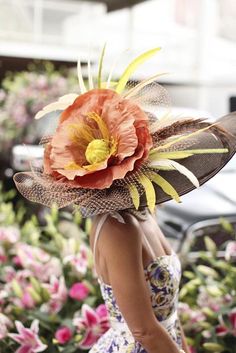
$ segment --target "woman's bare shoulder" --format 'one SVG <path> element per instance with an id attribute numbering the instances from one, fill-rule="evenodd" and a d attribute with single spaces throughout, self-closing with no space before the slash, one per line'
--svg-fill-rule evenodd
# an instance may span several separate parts
<path id="1" fill-rule="evenodd" d="M 114 252 L 121 252 L 125 250 L 125 252 L 128 250 L 135 251 L 135 248 L 140 248 L 142 243 L 142 236 L 138 222 L 135 218 L 126 214 L 122 216 L 125 222 L 120 222 L 117 218 L 110 215 L 107 218 L 101 230 L 100 239 L 100 244 L 99 249 L 105 256 L 108 252 L 110 256 Z"/>

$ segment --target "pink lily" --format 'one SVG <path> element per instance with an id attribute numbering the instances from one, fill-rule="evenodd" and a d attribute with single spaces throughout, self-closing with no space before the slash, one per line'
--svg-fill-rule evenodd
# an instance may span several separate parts
<path id="1" fill-rule="evenodd" d="M 4 338 L 8 335 L 8 327 L 9 329 L 12 325 L 12 323 L 8 317 L 1 313 L 0 314 L 0 340 Z"/>
<path id="2" fill-rule="evenodd" d="M 215 329 L 216 335 L 219 336 L 225 336 L 229 331 L 229 330 L 226 326 L 222 325 L 217 325 Z"/>
<path id="3" fill-rule="evenodd" d="M 197 353 L 196 349 L 194 347 L 190 346 L 189 345 L 190 353 Z"/>
<path id="4" fill-rule="evenodd" d="M 88 248 L 83 244 L 81 244 L 80 247 L 79 252 L 75 254 L 72 254 L 65 256 L 64 261 L 64 263 L 70 263 L 75 269 L 79 274 L 84 275 L 86 274 L 88 266 Z"/>
<path id="5" fill-rule="evenodd" d="M 83 339 L 80 341 L 79 346 L 82 349 L 88 349 L 92 347 L 94 343 L 98 340 L 100 336 L 104 334 L 110 327 L 109 319 L 107 315 L 104 316 L 104 310 L 94 310 L 86 304 L 84 304 L 81 309 L 81 317 L 74 317 L 73 323 L 77 328 L 77 332 L 84 335 Z"/>
<path id="6" fill-rule="evenodd" d="M 225 251 L 225 258 L 228 262 L 231 258 L 232 257 L 236 257 L 236 241 L 229 241 L 227 245 Z"/>
<path id="7" fill-rule="evenodd" d="M 13 334 L 11 333 L 7 335 L 12 338 L 14 340 L 21 345 L 16 352 L 17 353 L 34 353 L 43 352 L 47 347 L 47 345 L 43 344 L 40 340 L 38 336 L 39 328 L 39 321 L 35 319 L 32 323 L 30 328 L 25 328 L 21 322 L 15 320 L 15 324 L 18 331 L 18 334 Z"/>
<path id="8" fill-rule="evenodd" d="M 219 324 L 216 328 L 216 334 L 219 336 L 225 336 L 226 334 L 230 334 L 236 337 L 236 309 L 233 309 L 228 315 L 230 326 L 227 325 L 224 321 L 222 316 L 219 317 L 220 326 Z"/>
<path id="9" fill-rule="evenodd" d="M 41 249 L 24 243 L 18 243 L 17 248 L 16 255 L 23 268 L 28 269 L 33 273 L 33 275 L 41 281 L 48 281 L 51 275 L 60 276 L 62 272 L 61 265 L 59 259 L 55 257 L 51 257 L 48 253 Z"/>
<path id="10" fill-rule="evenodd" d="M 6 262 L 7 262 L 7 257 L 4 251 L 3 247 L 0 246 L 0 264 L 2 264 Z"/>
<path id="11" fill-rule="evenodd" d="M 56 313 L 60 311 L 64 304 L 67 299 L 67 290 L 64 277 L 60 277 L 59 279 L 54 276 L 51 276 L 50 280 L 50 284 L 43 284 L 43 286 L 48 292 L 50 296 L 50 300 L 41 307 L 42 311 L 50 313 Z"/>

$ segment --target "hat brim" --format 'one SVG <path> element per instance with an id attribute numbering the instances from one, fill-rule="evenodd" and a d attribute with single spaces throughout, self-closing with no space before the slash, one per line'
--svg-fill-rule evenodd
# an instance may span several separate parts
<path id="1" fill-rule="evenodd" d="M 177 161 L 182 165 L 191 171 L 197 178 L 201 186 L 217 174 L 229 161 L 234 155 L 236 151 L 236 111 L 217 120 L 217 126 L 221 128 L 225 133 L 217 137 L 217 138 L 208 130 L 201 132 L 196 136 L 191 137 L 187 140 L 191 145 L 191 149 L 208 149 L 215 148 L 219 149 L 223 148 L 227 148 L 229 151 L 225 153 L 205 154 L 194 155 L 190 157 Z M 186 194 L 195 189 L 195 186 L 183 175 L 176 170 L 170 171 L 162 171 L 160 170 L 158 174 L 167 180 L 174 188 L 180 196 Z M 163 203 L 172 199 L 171 196 L 167 195 L 162 189 L 155 184 L 153 184 L 155 189 L 157 204 Z M 144 193 L 141 198 L 140 207 L 144 207 L 147 203 L 145 195 Z"/>

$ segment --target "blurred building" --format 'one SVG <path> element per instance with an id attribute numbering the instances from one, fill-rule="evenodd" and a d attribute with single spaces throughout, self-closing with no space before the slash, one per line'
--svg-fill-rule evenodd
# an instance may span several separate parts
<path id="1" fill-rule="evenodd" d="M 134 79 L 138 80 L 158 72 L 169 72 L 160 81 L 168 86 L 174 106 L 185 108 L 193 108 L 217 117 L 230 111 L 230 101 L 233 106 L 236 93 L 236 24 L 235 20 L 236 4 L 234 0 L 160 0 L 138 1 L 119 0 L 90 1 L 68 0 L 0 0 L 0 75 L 3 76 L 7 70 L 18 70 L 25 67 L 30 59 L 47 59 L 60 63 L 65 63 L 69 66 L 74 65 L 79 56 L 83 63 L 90 55 L 95 72 L 99 52 L 103 44 L 107 41 L 106 68 L 110 68 L 114 60 L 118 58 L 115 73 L 120 74 L 127 62 L 127 58 L 151 47 L 160 46 L 164 49 L 147 65 L 141 68 Z"/>

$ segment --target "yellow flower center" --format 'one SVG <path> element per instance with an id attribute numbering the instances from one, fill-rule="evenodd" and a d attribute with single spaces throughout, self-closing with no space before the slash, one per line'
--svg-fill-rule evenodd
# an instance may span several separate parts
<path id="1" fill-rule="evenodd" d="M 104 140 L 105 139 L 95 139 L 89 143 L 86 149 L 85 154 L 86 159 L 90 165 L 102 162 L 108 158 L 110 154 L 109 142 Z"/>

